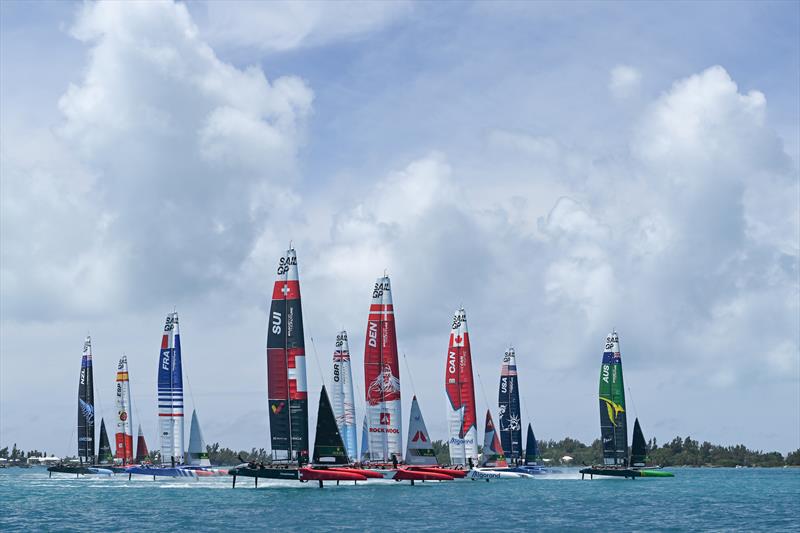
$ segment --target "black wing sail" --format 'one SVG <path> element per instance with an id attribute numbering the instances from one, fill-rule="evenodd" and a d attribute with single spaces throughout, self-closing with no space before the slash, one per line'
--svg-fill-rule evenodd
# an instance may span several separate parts
<path id="1" fill-rule="evenodd" d="M 348 457 L 331 405 L 326 389 L 323 384 L 321 392 L 317 420 L 316 435 L 313 453 L 313 464 L 333 464 L 340 465 L 349 463 Z"/>
<path id="2" fill-rule="evenodd" d="M 93 376 L 91 346 L 91 338 L 87 336 L 84 344 L 79 382 L 77 427 L 78 433 L 78 455 L 81 463 L 94 463 L 94 438 L 95 434 L 94 413 Z"/>
<path id="3" fill-rule="evenodd" d="M 525 464 L 536 464 L 538 459 L 538 447 L 535 436 L 533 432 L 531 424 L 529 423 L 527 430 L 526 446 L 525 455 Z"/>
<path id="4" fill-rule="evenodd" d="M 646 456 L 646 445 L 644 437 L 637 418 L 635 420 L 631 450 L 630 464 L 634 467 L 641 467 L 645 466 Z"/>
<path id="5" fill-rule="evenodd" d="M 100 437 L 98 451 L 98 463 L 103 464 L 107 464 L 113 462 L 113 455 L 106 429 L 103 418 L 101 420 Z"/>

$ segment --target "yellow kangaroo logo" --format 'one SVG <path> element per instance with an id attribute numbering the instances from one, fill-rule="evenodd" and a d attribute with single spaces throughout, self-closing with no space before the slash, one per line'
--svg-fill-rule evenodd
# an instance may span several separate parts
<path id="1" fill-rule="evenodd" d="M 609 417 L 612 424 L 616 427 L 616 419 L 618 414 L 625 412 L 624 408 L 620 405 L 615 403 L 608 399 L 600 396 L 600 400 L 606 402 Z"/>

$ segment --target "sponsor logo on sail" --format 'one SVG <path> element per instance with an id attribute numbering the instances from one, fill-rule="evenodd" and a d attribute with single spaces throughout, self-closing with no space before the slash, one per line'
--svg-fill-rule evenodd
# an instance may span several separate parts
<path id="1" fill-rule="evenodd" d="M 385 363 L 382 370 L 371 383 L 367 391 L 367 400 L 370 405 L 375 405 L 383 401 L 391 401 L 400 399 L 400 384 L 399 379 L 393 374 L 391 365 Z"/>
<path id="2" fill-rule="evenodd" d="M 609 399 L 600 396 L 600 400 L 606 403 L 608 415 L 612 425 L 617 426 L 617 418 L 620 413 L 624 413 L 625 411 L 621 405 L 614 402 Z"/>
<path id="3" fill-rule="evenodd" d="M 381 412 L 379 416 L 379 423 L 382 425 L 391 425 L 391 417 L 390 413 L 386 412 Z"/>
<path id="4" fill-rule="evenodd" d="M 417 431 L 412 439 L 412 442 L 417 442 L 421 440 L 423 442 L 427 442 L 427 439 L 423 432 L 419 431 Z"/>
<path id="5" fill-rule="evenodd" d="M 285 402 L 281 401 L 280 403 L 276 403 L 271 405 L 271 409 L 273 413 L 274 414 L 278 414 L 282 411 L 285 406 Z"/>

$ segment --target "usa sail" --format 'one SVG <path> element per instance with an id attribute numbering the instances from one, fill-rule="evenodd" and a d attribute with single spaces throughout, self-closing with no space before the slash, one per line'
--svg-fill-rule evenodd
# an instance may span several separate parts
<path id="1" fill-rule="evenodd" d="M 149 454 L 149 452 L 144 435 L 142 431 L 141 425 L 139 425 L 138 430 L 137 443 L 137 447 L 135 461 L 138 465 L 144 462 Z"/>
<path id="2" fill-rule="evenodd" d="M 79 382 L 77 426 L 78 434 L 78 455 L 80 462 L 90 464 L 94 463 L 95 438 L 93 373 L 92 358 L 91 337 L 87 336 L 84 343 Z"/>
<path id="3" fill-rule="evenodd" d="M 618 335 L 614 330 L 606 339 L 601 368 L 599 384 L 599 402 L 601 433 L 604 464 L 627 466 L 628 454 L 626 413 L 623 377 Z"/>
<path id="4" fill-rule="evenodd" d="M 195 466 L 211 466 L 205 442 L 200 427 L 199 421 L 195 410 L 193 410 L 192 415 L 190 431 L 190 436 L 188 452 L 188 464 Z"/>
<path id="5" fill-rule="evenodd" d="M 183 388 L 182 379 L 180 336 L 178 313 L 173 311 L 167 315 L 163 332 L 159 359 L 158 378 L 158 397 L 161 455 L 161 464 L 180 464 L 184 462 Z"/>
<path id="6" fill-rule="evenodd" d="M 104 421 L 101 417 L 100 436 L 98 451 L 98 464 L 109 464 L 113 462 L 113 456 L 108 436 L 104 422 Z"/>
<path id="7" fill-rule="evenodd" d="M 389 277 L 385 276 L 377 279 L 373 290 L 366 335 L 364 368 L 365 372 L 365 397 L 367 406 L 369 450 L 370 460 L 376 462 L 390 461 L 393 455 L 398 459 L 402 457 L 401 404 L 400 377 L 393 304 Z"/>
<path id="8" fill-rule="evenodd" d="M 465 310 L 461 308 L 454 313 L 450 337 L 445 373 L 445 387 L 448 400 L 448 419 L 449 439 L 448 444 L 451 463 L 455 465 L 466 465 L 471 457 L 474 464 L 478 460 L 477 437 L 477 423 L 472 365 L 470 343 Z"/>
<path id="9" fill-rule="evenodd" d="M 437 465 L 438 463 L 433 449 L 431 440 L 424 421 L 416 396 L 413 396 L 408 431 L 408 438 L 405 462 L 410 465 Z"/>
<path id="10" fill-rule="evenodd" d="M 333 358 L 332 406 L 348 455 L 354 462 L 358 456 L 357 441 L 357 431 L 355 413 L 354 393 L 349 349 L 347 336 L 347 332 L 343 330 L 337 334 L 336 343 Z"/>
<path id="11" fill-rule="evenodd" d="M 269 317 L 267 344 L 268 394 L 271 447 L 276 459 L 293 461 L 308 462 L 309 449 L 308 428 L 308 400 L 300 288 L 296 252 L 291 247 L 279 261 Z"/>
<path id="12" fill-rule="evenodd" d="M 486 415 L 483 451 L 480 466 L 483 467 L 507 467 L 508 465 L 505 457 L 503 448 L 494 426 L 490 411 L 488 409 Z"/>
<path id="13" fill-rule="evenodd" d="M 127 358 L 123 355 L 119 361 L 116 377 L 116 405 L 117 413 L 116 420 L 115 449 L 115 457 L 121 461 L 123 465 L 132 464 L 134 457 L 129 380 Z"/>
<path id="14" fill-rule="evenodd" d="M 348 464 L 350 461 L 333 411 L 331 405 L 325 386 L 323 385 L 321 390 L 317 420 L 316 434 L 313 452 L 313 464 L 341 465 Z"/>
<path id="15" fill-rule="evenodd" d="M 518 387 L 517 368 L 514 347 L 509 347 L 503 358 L 499 388 L 499 427 L 500 439 L 507 458 L 514 460 L 521 458 L 523 453 L 522 442 L 520 403 Z"/>

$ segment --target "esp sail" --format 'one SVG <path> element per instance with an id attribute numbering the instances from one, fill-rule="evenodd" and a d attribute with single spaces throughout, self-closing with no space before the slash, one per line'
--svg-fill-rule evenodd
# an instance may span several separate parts
<path id="1" fill-rule="evenodd" d="M 190 430 L 190 435 L 188 453 L 188 464 L 195 466 L 211 466 L 205 441 L 203 437 L 196 411 L 193 408 Z"/>
<path id="2" fill-rule="evenodd" d="M 471 457 L 474 463 L 478 461 L 477 436 L 477 423 L 473 376 L 470 343 L 465 310 L 461 308 L 454 313 L 450 337 L 445 373 L 445 387 L 448 400 L 447 408 L 449 436 L 448 447 L 452 464 L 466 465 Z"/>
<path id="3" fill-rule="evenodd" d="M 338 465 L 349 464 L 350 460 L 335 417 L 325 386 L 323 385 L 321 390 L 317 420 L 316 433 L 315 441 L 313 451 L 313 463 L 329 465 L 332 464 Z"/>
<path id="4" fill-rule="evenodd" d="M 644 467 L 646 462 L 646 444 L 644 436 L 639 423 L 638 418 L 635 419 L 631 449 L 630 466 L 635 467 Z"/>
<path id="5" fill-rule="evenodd" d="M 268 322 L 267 351 L 269 416 L 271 440 L 271 448 L 277 459 L 290 461 L 307 462 L 309 451 L 308 426 L 308 400 L 301 300 L 296 251 L 291 247 L 279 261 Z"/>
<path id="6" fill-rule="evenodd" d="M 614 330 L 606 339 L 602 361 L 599 385 L 599 402 L 601 435 L 604 464 L 626 466 L 628 457 L 627 430 L 623 375 L 618 335 Z"/>
<path id="7" fill-rule="evenodd" d="M 521 458 L 523 452 L 522 441 L 520 405 L 516 361 L 514 347 L 509 347 L 503 358 L 499 388 L 499 424 L 500 440 L 507 457 L 512 460 Z"/>
<path id="8" fill-rule="evenodd" d="M 525 454 L 524 460 L 526 465 L 536 465 L 538 460 L 539 453 L 536 439 L 530 423 L 529 422 L 527 430 Z"/>
<path id="9" fill-rule="evenodd" d="M 95 441 L 94 402 L 92 357 L 91 337 L 87 336 L 84 343 L 79 381 L 77 426 L 78 438 L 78 456 L 81 463 L 93 464 L 94 460 Z"/>
<path id="10" fill-rule="evenodd" d="M 355 419 L 355 405 L 353 383 L 347 332 L 343 330 L 337 334 L 336 342 L 333 359 L 332 406 L 349 457 L 355 462 L 358 454 L 357 441 L 357 429 Z"/>
<path id="11" fill-rule="evenodd" d="M 127 358 L 123 355 L 119 361 L 116 377 L 116 405 L 117 413 L 116 420 L 115 449 L 115 457 L 121 460 L 123 465 L 129 464 L 133 462 L 134 455 L 131 414 L 130 391 Z"/>
<path id="12" fill-rule="evenodd" d="M 482 457 L 480 463 L 480 467 L 506 467 L 508 466 L 500 440 L 494 426 L 490 411 L 488 409 L 486 415 L 484 442 Z"/>
<path id="13" fill-rule="evenodd" d="M 368 427 L 370 461 L 383 462 L 391 460 L 392 455 L 399 459 L 402 455 L 401 400 L 399 367 L 395 325 L 390 280 L 388 276 L 377 279 L 373 290 L 366 335 L 364 363 L 365 379 L 365 393 Z"/>
<path id="14" fill-rule="evenodd" d="M 438 465 L 430 437 L 416 397 L 415 395 L 412 400 L 408 433 L 407 450 L 405 460 L 408 465 Z"/>
<path id="15" fill-rule="evenodd" d="M 145 461 L 149 453 L 143 432 L 140 424 L 138 430 L 137 443 L 137 447 L 135 461 L 136 463 L 140 464 Z"/>
<path id="16" fill-rule="evenodd" d="M 167 314 L 163 331 L 159 358 L 158 379 L 158 396 L 161 460 L 161 464 L 180 464 L 184 462 L 183 388 L 179 321 L 177 311 Z"/>
<path id="17" fill-rule="evenodd" d="M 98 451 L 98 464 L 108 464 L 113 462 L 113 456 L 108 436 L 103 419 L 101 417 L 100 436 Z"/>

